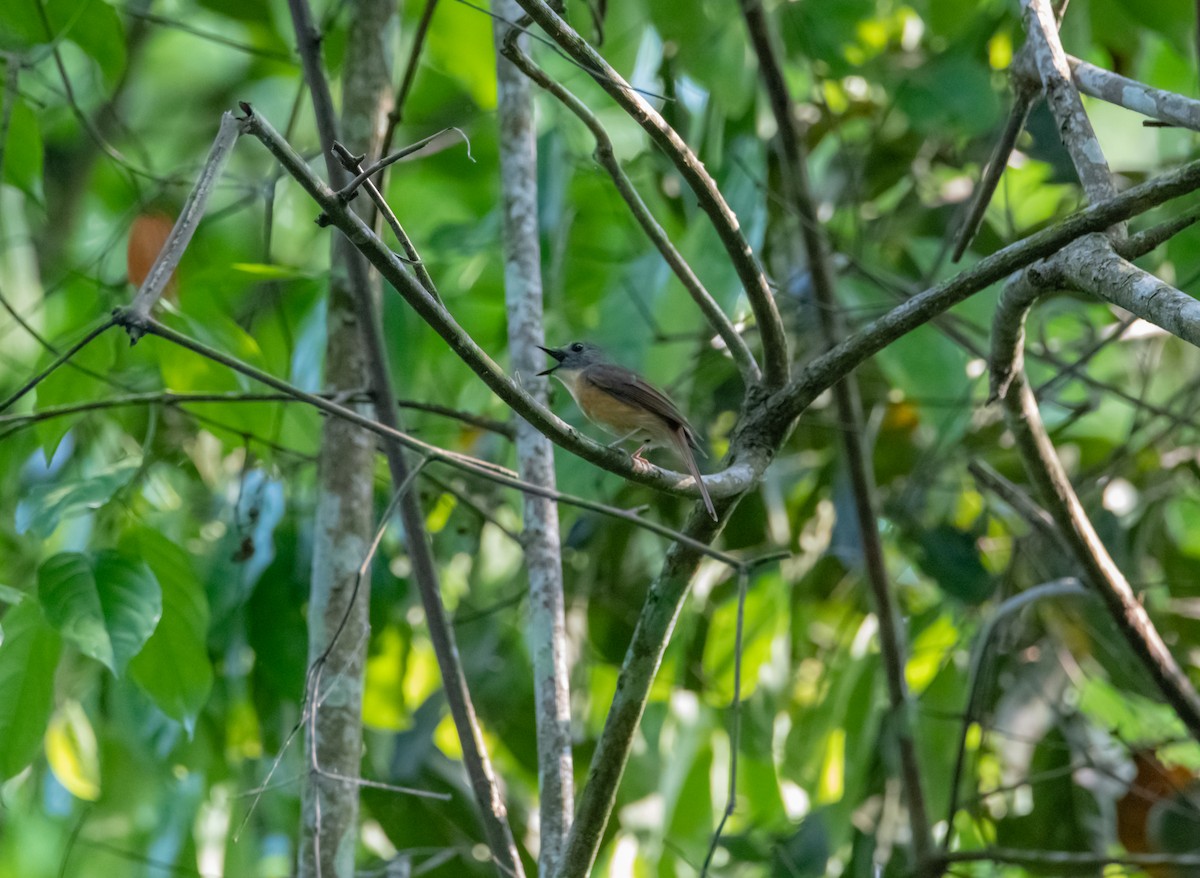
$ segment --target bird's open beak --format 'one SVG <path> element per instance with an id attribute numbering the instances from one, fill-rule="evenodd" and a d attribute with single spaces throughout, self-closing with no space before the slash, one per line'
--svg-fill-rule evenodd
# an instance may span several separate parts
<path id="1" fill-rule="evenodd" d="M 544 371 L 538 373 L 538 376 L 546 376 L 551 374 L 562 362 L 567 355 L 561 350 L 544 347 L 539 345 L 539 349 L 543 350 L 546 354 L 554 358 L 557 362 L 554 366 Z"/>

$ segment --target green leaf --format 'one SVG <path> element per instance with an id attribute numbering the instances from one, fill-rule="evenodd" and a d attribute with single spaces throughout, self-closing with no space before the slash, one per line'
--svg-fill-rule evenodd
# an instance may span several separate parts
<path id="1" fill-rule="evenodd" d="M 7 779 L 22 771 L 39 751 L 53 705 L 54 678 L 61 650 L 61 641 L 57 632 L 47 624 L 35 602 L 26 601 L 10 610 L 4 616 L 4 638 L 0 646 L 0 778 Z"/>
<path id="2" fill-rule="evenodd" d="M 0 48 L 18 52 L 63 39 L 70 40 L 98 63 L 107 82 L 113 83 L 125 67 L 125 37 L 119 16 L 114 8 L 102 0 L 45 0 L 43 10 L 38 9 L 43 0 L 5 0 L 3 13 L 0 17 Z"/>
<path id="3" fill-rule="evenodd" d="M 453 3 L 440 8 L 429 29 L 426 50 L 430 63 L 460 83 L 470 94 L 481 110 L 492 110 L 496 107 L 497 93 L 491 23 L 487 16 L 461 4 Z"/>
<path id="4" fill-rule="evenodd" d="M 96 582 L 112 642 L 118 673 L 122 672 L 130 660 L 139 653 L 158 625 L 163 611 L 162 589 L 155 575 L 144 562 L 107 549 L 96 556 L 94 564 Z"/>
<path id="5" fill-rule="evenodd" d="M 48 482 L 34 486 L 18 504 L 15 517 L 17 533 L 31 532 L 37 536 L 45 538 L 52 534 L 62 519 L 104 506 L 114 494 L 132 480 L 140 465 L 140 461 L 124 460 L 106 470 L 62 483 Z"/>
<path id="6" fill-rule="evenodd" d="M 942 523 L 920 533 L 918 540 L 921 549 L 920 566 L 945 592 L 967 604 L 976 605 L 991 597 L 997 583 L 984 566 L 975 535 L 946 523 Z"/>
<path id="7" fill-rule="evenodd" d="M 166 715 L 183 722 L 190 734 L 197 715 L 207 699 L 212 686 L 213 674 L 206 646 L 209 621 L 209 607 L 205 593 L 192 568 L 189 556 L 178 546 L 157 532 L 143 529 L 122 542 L 122 549 L 129 554 L 142 558 L 162 585 L 162 619 L 142 650 L 129 664 L 129 674 Z"/>
<path id="8" fill-rule="evenodd" d="M 3 144 L 3 166 L 0 170 L 0 179 L 24 192 L 32 199 L 40 203 L 43 198 L 43 146 L 39 121 L 34 112 L 18 97 L 14 98 L 7 136 Z"/>
<path id="9" fill-rule="evenodd" d="M 114 8 L 101 0 L 49 0 L 48 9 L 52 12 L 51 20 L 60 27 L 59 34 L 74 43 L 98 64 L 108 84 L 115 83 L 125 66 L 126 55 L 124 33 L 120 18 Z"/>
<path id="10" fill-rule="evenodd" d="M 162 593 L 157 580 L 146 564 L 109 550 L 93 556 L 71 553 L 61 553 L 45 561 L 38 571 L 39 599 L 48 621 L 85 654 L 101 662 L 119 676 L 132 657 L 138 653 L 157 626 L 162 613 Z"/>

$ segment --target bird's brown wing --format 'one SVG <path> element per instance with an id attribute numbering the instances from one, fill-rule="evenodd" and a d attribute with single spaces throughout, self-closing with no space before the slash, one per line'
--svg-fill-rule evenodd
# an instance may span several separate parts
<path id="1" fill-rule="evenodd" d="M 632 371 L 614 364 L 602 363 L 588 366 L 581 376 L 600 389 L 628 404 L 656 413 L 672 424 L 672 430 L 677 425 L 682 427 L 689 433 L 693 432 L 690 424 L 670 398 Z"/>

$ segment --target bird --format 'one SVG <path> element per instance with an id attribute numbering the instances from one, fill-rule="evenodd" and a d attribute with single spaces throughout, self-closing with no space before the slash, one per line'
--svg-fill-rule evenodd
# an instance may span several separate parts
<path id="1" fill-rule="evenodd" d="M 668 396 L 634 371 L 613 362 L 602 348 L 590 342 L 576 341 L 559 348 L 538 347 L 558 362 L 538 375 L 558 377 L 587 419 L 621 439 L 636 437 L 643 443 L 631 456 L 635 469 L 643 470 L 651 465 L 641 455 L 642 451 L 653 446 L 672 447 L 683 461 L 698 487 L 708 514 L 716 521 L 718 517 L 696 461 L 695 452 L 699 450 L 694 429 Z"/>

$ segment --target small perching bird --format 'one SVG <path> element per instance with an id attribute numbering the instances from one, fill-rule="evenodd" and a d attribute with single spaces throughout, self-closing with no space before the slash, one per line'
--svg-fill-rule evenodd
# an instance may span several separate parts
<path id="1" fill-rule="evenodd" d="M 699 449 L 693 428 L 668 396 L 633 371 L 612 362 L 601 348 L 591 343 L 577 341 L 560 348 L 539 347 L 558 362 L 539 375 L 552 375 L 560 380 L 588 419 L 612 434 L 622 438 L 637 438 L 642 444 L 631 456 L 636 468 L 650 466 L 640 453 L 648 447 L 661 446 L 673 448 L 683 461 L 696 482 L 708 513 L 716 521 L 718 517 L 696 462 L 695 453 Z"/>

